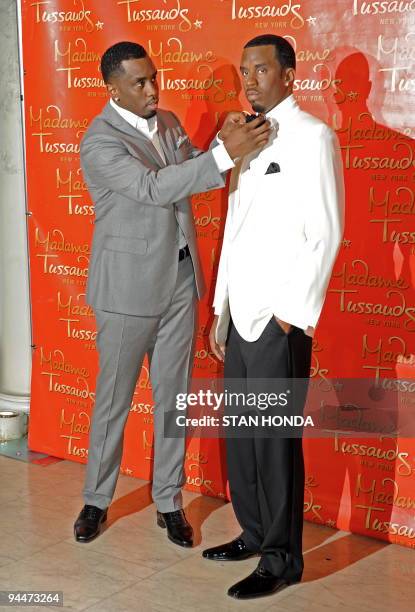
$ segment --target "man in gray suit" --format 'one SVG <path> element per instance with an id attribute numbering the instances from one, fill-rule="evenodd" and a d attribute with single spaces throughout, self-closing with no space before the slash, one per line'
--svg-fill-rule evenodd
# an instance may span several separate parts
<path id="1" fill-rule="evenodd" d="M 157 510 L 157 524 L 166 529 L 170 540 L 181 546 L 193 546 L 193 531 L 183 512 L 181 489 L 184 483 L 185 437 L 168 438 L 163 435 L 165 414 L 175 410 L 176 395 L 187 391 L 192 365 L 196 299 L 202 297 L 205 288 L 197 250 L 194 223 L 188 195 L 224 187 L 223 174 L 234 165 L 233 160 L 261 147 L 268 141 L 271 126 L 260 119 L 245 125 L 238 112 L 228 116 L 220 134 L 221 142 L 205 153 L 193 147 L 178 119 L 172 112 L 157 110 L 158 98 L 157 71 L 143 47 L 135 43 L 121 42 L 109 48 L 102 57 L 101 69 L 111 100 L 91 124 L 81 143 L 81 165 L 95 208 L 95 224 L 86 300 L 94 308 L 98 332 L 99 372 L 90 434 L 88 464 L 83 494 L 85 504 L 74 525 L 75 540 L 86 543 L 99 535 L 115 490 L 122 456 L 124 430 L 137 380 L 145 354 L 149 357 L 154 403 L 154 460 L 152 494 Z"/>

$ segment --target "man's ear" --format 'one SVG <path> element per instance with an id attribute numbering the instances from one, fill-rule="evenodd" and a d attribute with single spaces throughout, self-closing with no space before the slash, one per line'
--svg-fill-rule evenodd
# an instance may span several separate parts
<path id="1" fill-rule="evenodd" d="M 119 93 L 117 87 L 112 83 L 107 83 L 106 86 L 108 92 L 111 98 L 115 101 L 119 101 L 120 97 L 119 98 Z"/>

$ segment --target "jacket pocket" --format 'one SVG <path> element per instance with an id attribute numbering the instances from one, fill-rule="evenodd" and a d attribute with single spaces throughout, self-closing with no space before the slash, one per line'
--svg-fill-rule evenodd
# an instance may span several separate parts
<path id="1" fill-rule="evenodd" d="M 146 239 L 138 238 L 134 238 L 114 236 L 106 236 L 103 245 L 104 249 L 111 251 L 131 253 L 134 254 L 145 254 L 147 251 L 148 244 Z"/>

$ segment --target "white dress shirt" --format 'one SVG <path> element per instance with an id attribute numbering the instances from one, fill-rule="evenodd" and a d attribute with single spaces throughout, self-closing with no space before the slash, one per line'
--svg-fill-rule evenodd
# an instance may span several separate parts
<path id="1" fill-rule="evenodd" d="M 327 287 L 343 231 L 344 197 L 342 163 L 337 137 L 325 123 L 300 109 L 292 94 L 266 114 L 275 127 L 267 145 L 258 152 L 244 158 L 232 173 L 226 224 L 213 306 L 216 315 L 220 315 L 217 330 L 217 341 L 224 342 L 230 315 L 240 335 L 247 341 L 256 341 L 273 315 L 313 335 L 323 305 Z M 272 161 L 280 166 L 280 172 L 266 173 Z"/>
<path id="2" fill-rule="evenodd" d="M 110 104 L 131 126 L 138 130 L 152 142 L 164 163 L 166 163 L 165 155 L 161 146 L 158 133 L 157 118 L 156 114 L 152 117 L 148 119 L 139 116 L 117 105 L 111 97 Z M 220 143 L 211 150 L 219 170 L 222 173 L 235 166 L 233 161 L 230 157 L 224 145 Z M 184 248 L 187 242 L 185 237 L 179 225 L 179 248 Z"/>

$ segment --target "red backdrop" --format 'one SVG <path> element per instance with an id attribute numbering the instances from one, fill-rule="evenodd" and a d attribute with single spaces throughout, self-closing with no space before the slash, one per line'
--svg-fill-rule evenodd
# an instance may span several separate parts
<path id="1" fill-rule="evenodd" d="M 88 124 L 108 100 L 99 71 L 100 56 L 108 46 L 123 39 L 143 43 L 158 69 L 162 107 L 173 109 L 180 117 L 195 144 L 204 147 L 209 143 L 223 114 L 232 109 L 250 109 L 243 96 L 237 69 L 243 44 L 254 36 L 268 32 L 285 36 L 296 47 L 298 64 L 295 93 L 302 107 L 336 128 L 343 150 L 347 196 L 346 232 L 314 344 L 312 378 L 323 381 L 330 377 L 413 377 L 415 251 L 413 126 L 415 78 L 410 74 L 415 55 L 415 1 L 319 0 L 22 0 L 27 155 L 34 346 L 29 448 L 85 463 L 97 365 L 93 311 L 85 304 L 85 289 L 94 211 L 79 167 L 79 142 Z M 305 441 L 307 472 L 305 518 L 407 545 L 415 545 L 414 441 L 393 435 L 365 440 L 352 439 L 340 429 L 334 439 Z M 210 308 L 226 210 L 226 193 L 218 191 L 193 197 L 193 206 L 203 264 L 212 290 L 200 309 L 194 376 L 206 378 L 221 372 L 206 343 Z M 153 405 L 147 367 L 144 363 L 128 421 L 122 472 L 145 479 L 151 475 Z M 188 488 L 224 498 L 227 474 L 218 440 L 192 440 L 188 447 L 186 462 Z M 412 394 L 407 394 L 401 408 L 410 411 Z"/>

